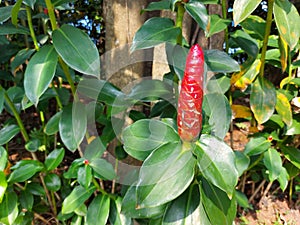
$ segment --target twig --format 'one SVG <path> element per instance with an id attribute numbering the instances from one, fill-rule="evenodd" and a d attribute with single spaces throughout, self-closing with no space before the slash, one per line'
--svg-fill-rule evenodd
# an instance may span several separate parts
<path id="1" fill-rule="evenodd" d="M 263 180 L 256 190 L 254 192 L 249 199 L 249 202 L 252 202 L 257 194 L 264 185 L 266 182 L 266 180 Z"/>
<path id="2" fill-rule="evenodd" d="M 50 225 L 52 224 L 45 219 L 45 218 L 40 215 L 36 213 L 34 213 L 34 217 L 40 220 L 44 223 L 48 225 Z"/>
<path id="3" fill-rule="evenodd" d="M 266 196 L 270 189 L 273 183 L 274 182 L 270 182 L 267 186 L 261 197 L 260 201 L 259 201 L 258 205 L 260 205 L 263 198 Z"/>

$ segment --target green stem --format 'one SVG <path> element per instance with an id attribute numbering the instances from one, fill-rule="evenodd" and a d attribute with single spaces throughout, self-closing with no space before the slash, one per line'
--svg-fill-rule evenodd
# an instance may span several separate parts
<path id="1" fill-rule="evenodd" d="M 58 105 L 59 109 L 62 109 L 63 107 L 62 103 L 59 97 L 59 94 L 55 86 L 53 80 L 52 83 L 52 88 L 55 92 L 56 94 L 56 98 L 55 96 L 56 100 L 56 101 Z"/>
<path id="2" fill-rule="evenodd" d="M 177 38 L 177 44 L 181 46 L 182 46 L 182 32 L 183 18 L 185 11 L 185 9 L 182 3 L 178 3 L 177 6 L 176 23 L 176 27 L 179 27 L 181 32 L 180 33 Z"/>
<path id="3" fill-rule="evenodd" d="M 57 28 L 57 23 L 54 10 L 54 7 L 51 1 L 52 0 L 45 0 L 46 6 L 48 10 L 48 14 L 49 16 L 52 29 L 52 30 L 56 30 Z"/>
<path id="4" fill-rule="evenodd" d="M 229 47 L 229 43 L 228 45 L 229 39 L 228 27 L 227 29 L 226 27 L 225 31 L 225 35 L 224 39 L 225 43 L 225 52 L 228 53 Z M 222 0 L 222 9 L 223 19 L 227 19 L 227 0 Z"/>
<path id="5" fill-rule="evenodd" d="M 59 62 L 63 70 L 67 80 L 70 86 L 72 94 L 75 100 L 78 100 L 78 98 L 76 94 L 76 89 L 70 73 L 69 68 L 63 60 L 59 57 Z"/>
<path id="6" fill-rule="evenodd" d="M 264 75 L 265 59 L 266 55 L 268 40 L 270 34 L 272 22 L 273 7 L 274 3 L 275 0 L 268 0 L 268 8 L 266 24 L 264 40 L 263 41 L 263 45 L 261 55 L 261 60 L 260 58 L 261 63 L 260 72 L 259 74 L 262 78 Z"/>
<path id="7" fill-rule="evenodd" d="M 29 6 L 26 6 L 26 11 L 28 23 L 29 28 L 31 37 L 33 41 L 36 51 L 39 51 L 39 47 L 35 34 L 32 22 L 31 9 Z"/>
<path id="8" fill-rule="evenodd" d="M 247 169 L 247 171 L 248 171 L 254 167 L 263 159 L 264 155 L 262 153 L 256 160 L 256 161 L 251 164 Z"/>
<path id="9" fill-rule="evenodd" d="M 115 201 L 116 197 L 116 196 L 112 194 L 108 193 L 103 189 L 102 189 L 95 178 L 93 178 L 92 181 L 95 186 L 100 193 L 104 195 L 106 195 L 112 199 L 114 199 Z"/>
<path id="10" fill-rule="evenodd" d="M 57 214 L 57 208 L 55 198 L 54 193 L 55 192 L 51 191 L 51 197 L 53 208 L 53 212 L 56 217 Z"/>

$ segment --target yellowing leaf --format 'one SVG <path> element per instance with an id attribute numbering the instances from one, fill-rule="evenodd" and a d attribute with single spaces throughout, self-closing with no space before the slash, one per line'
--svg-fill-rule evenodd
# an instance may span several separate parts
<path id="1" fill-rule="evenodd" d="M 232 113 L 234 118 L 247 118 L 252 116 L 252 114 L 250 108 L 246 106 L 240 105 L 231 105 Z"/>
<path id="2" fill-rule="evenodd" d="M 288 45 L 286 41 L 280 36 L 279 40 L 278 38 L 279 43 L 278 41 L 280 53 L 280 59 L 282 70 L 283 73 L 285 71 L 287 67 L 288 51 Z"/>

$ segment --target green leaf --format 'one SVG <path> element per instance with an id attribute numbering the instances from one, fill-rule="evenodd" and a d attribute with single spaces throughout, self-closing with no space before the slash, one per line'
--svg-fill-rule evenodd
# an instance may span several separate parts
<path id="1" fill-rule="evenodd" d="M 72 68 L 84 74 L 93 76 L 98 77 L 100 76 L 100 60 L 98 51 L 96 47 L 87 34 L 82 31 L 81 30 L 70 25 L 65 24 L 58 29 L 54 30 L 52 36 L 53 40 L 53 44 L 55 48 L 58 53 L 66 63 Z"/>
<path id="2" fill-rule="evenodd" d="M 3 171 L 6 167 L 6 166 L 8 159 L 8 155 L 6 149 L 1 146 L 0 147 L 0 171 Z"/>
<path id="3" fill-rule="evenodd" d="M 8 6 L 4 7 L 0 7 L 0 23 L 2 23 L 6 21 L 11 17 L 11 13 L 13 6 Z"/>
<path id="4" fill-rule="evenodd" d="M 233 8 L 233 17 L 234 25 L 236 26 L 242 21 L 248 17 L 257 7 L 260 4 L 261 0 L 240 0 L 238 1 L 234 1 Z"/>
<path id="5" fill-rule="evenodd" d="M 34 9 L 34 5 L 36 2 L 36 0 L 23 0 L 23 3 L 28 6 L 32 8 L 30 9 Z"/>
<path id="6" fill-rule="evenodd" d="M 0 204 L 0 223 L 4 223 L 6 225 L 13 225 L 16 223 L 14 223 L 18 215 L 19 210 L 18 209 L 18 198 L 15 192 L 7 192 L 4 197 L 2 202 Z"/>
<path id="7" fill-rule="evenodd" d="M 75 214 L 79 216 L 86 216 L 87 214 L 87 208 L 85 204 L 82 204 L 82 205 L 78 207 L 78 208 L 74 210 Z M 81 224 L 82 223 L 78 224 L 81 225 Z"/>
<path id="8" fill-rule="evenodd" d="M 246 32 L 251 36 L 256 39 L 262 40 L 264 39 L 266 23 L 265 20 L 258 16 L 254 15 L 250 15 L 250 16 L 246 18 L 242 23 L 241 21 L 241 25 Z"/>
<path id="9" fill-rule="evenodd" d="M 134 100 L 153 101 L 161 98 L 167 100 L 172 101 L 174 95 L 172 86 L 167 83 L 160 80 L 146 80 L 144 79 L 131 88 L 131 91 L 128 95 L 129 98 Z"/>
<path id="10" fill-rule="evenodd" d="M 144 119 L 136 122 L 129 126 L 123 130 L 122 138 L 124 145 L 124 149 L 128 154 L 137 159 L 141 160 L 145 160 L 149 155 L 153 151 L 163 145 L 170 142 L 179 142 L 179 137 L 176 131 L 170 126 L 163 122 L 156 120 Z"/>
<path id="11" fill-rule="evenodd" d="M 282 93 L 278 91 L 276 91 L 277 100 L 276 103 L 275 108 L 277 112 L 281 117 L 283 121 L 287 126 L 291 126 L 293 121 L 292 112 L 291 106 L 289 101 L 287 97 Z"/>
<path id="12" fill-rule="evenodd" d="M 51 174 L 47 174 L 44 179 L 45 183 L 46 186 L 49 191 L 54 191 L 52 192 L 59 191 L 61 187 L 61 182 L 60 178 L 57 174 L 49 173 Z"/>
<path id="13" fill-rule="evenodd" d="M 274 16 L 276 24 L 277 27 L 281 37 L 287 42 L 291 49 L 291 50 L 295 47 L 299 40 L 300 32 L 299 23 L 300 25 L 300 17 L 296 7 L 289 1 L 287 0 L 275 0 L 274 9 Z"/>
<path id="14" fill-rule="evenodd" d="M 71 213 L 76 209 L 82 205 L 93 193 L 95 191 L 95 187 L 93 186 L 86 189 L 84 187 L 80 186 L 76 186 L 72 191 L 64 200 L 62 204 L 62 214 L 66 214 Z"/>
<path id="15" fill-rule="evenodd" d="M 0 205 L 6 192 L 7 187 L 8 185 L 6 180 L 6 176 L 4 172 L 2 171 L 0 171 Z"/>
<path id="16" fill-rule="evenodd" d="M 24 86 L 26 95 L 30 101 L 37 105 L 41 96 L 46 90 L 51 82 L 55 74 L 58 56 L 54 48 L 50 45 L 46 45 L 39 50 L 41 51 L 36 52 L 31 59 L 28 64 L 24 76 Z"/>
<path id="17" fill-rule="evenodd" d="M 44 163 L 47 170 L 48 171 L 54 170 L 61 163 L 63 159 L 65 154 L 65 150 L 62 148 L 58 149 L 56 149 L 51 152 L 50 153 L 46 158 Z"/>
<path id="18" fill-rule="evenodd" d="M 174 21 L 168 18 L 152 17 L 143 24 L 135 34 L 133 41 L 133 43 L 130 50 L 133 52 L 134 51 L 140 49 L 145 49 L 150 48 L 162 43 L 167 42 L 171 42 L 175 43 L 177 37 L 180 33 L 180 28 L 174 26 Z"/>
<path id="19" fill-rule="evenodd" d="M 280 154 L 276 149 L 270 148 L 264 154 L 264 160 L 263 158 L 264 164 L 268 170 L 269 174 L 268 175 L 270 181 L 272 182 L 279 177 L 280 174 L 282 169 L 282 162 Z"/>
<path id="20" fill-rule="evenodd" d="M 103 154 L 106 149 L 106 146 L 104 145 L 99 137 L 96 137 L 92 142 L 88 144 L 84 151 L 84 158 L 88 160 L 88 161 L 92 161 L 95 158 L 99 157 Z"/>
<path id="21" fill-rule="evenodd" d="M 241 176 L 248 167 L 250 163 L 250 159 L 249 156 L 247 156 L 244 152 L 238 151 L 234 151 L 235 157 L 235 163 L 238 173 L 239 176 Z"/>
<path id="22" fill-rule="evenodd" d="M 8 125 L 4 127 L 0 130 L 0 145 L 3 145 L 7 143 L 16 135 L 20 132 L 20 128 L 17 125 L 13 124 L 12 125 Z"/>
<path id="23" fill-rule="evenodd" d="M 299 169 L 300 169 L 300 150 L 291 146 L 280 146 L 280 148 L 283 152 L 284 153 L 284 157 L 286 158 L 294 165 Z"/>
<path id="24" fill-rule="evenodd" d="M 294 114 L 292 122 L 293 123 L 289 126 L 288 126 L 285 132 L 285 135 L 295 135 L 300 134 L 300 114 Z"/>
<path id="25" fill-rule="evenodd" d="M 89 206 L 88 208 L 86 222 L 87 225 L 96 225 L 94 224 L 101 225 L 105 225 L 108 219 L 110 206 L 110 200 L 108 196 L 106 195 L 97 195 L 93 200 Z"/>
<path id="26" fill-rule="evenodd" d="M 275 107 L 276 101 L 276 92 L 274 87 L 272 83 L 263 77 L 258 77 L 254 82 L 252 86 L 252 88 L 250 96 L 250 106 L 255 118 L 259 124 L 261 124 L 267 121 L 273 115 Z"/>
<path id="27" fill-rule="evenodd" d="M 222 31 L 226 29 L 227 27 L 231 22 L 230 20 L 221 18 L 220 16 L 216 14 L 211 14 L 209 18 L 210 18 L 210 26 L 206 35 L 207 37 L 211 37 L 213 35 Z"/>
<path id="28" fill-rule="evenodd" d="M 182 149 L 181 143 L 167 143 L 154 151 L 150 155 L 144 162 L 140 170 L 139 179 L 137 186 L 137 208 L 147 208 L 162 205 L 174 199 L 184 192 L 192 181 L 194 177 L 194 172 L 195 160 L 191 151 Z"/>
<path id="29" fill-rule="evenodd" d="M 204 179 L 201 179 L 200 187 L 201 201 L 203 205 L 211 224 L 216 224 L 229 225 L 233 224 L 233 221 L 236 215 L 236 205 L 235 194 L 230 200 L 228 197 L 226 193 L 217 187 L 216 187 Z M 235 193 L 235 189 L 234 191 L 233 195 Z"/>
<path id="30" fill-rule="evenodd" d="M 125 215 L 130 217 L 139 219 L 140 218 L 150 218 L 162 216 L 165 211 L 166 205 L 160 205 L 155 207 L 139 208 L 136 207 L 137 203 L 136 186 L 135 185 L 130 186 L 127 191 L 122 202 L 121 212 Z"/>
<path id="31" fill-rule="evenodd" d="M 85 107 L 83 103 L 77 102 L 73 102 L 73 104 L 71 104 L 63 108 L 63 110 L 59 123 L 59 130 L 60 136 L 63 142 L 70 151 L 75 151 L 83 139 L 86 131 L 87 125 L 87 119 L 86 114 Z"/>
<path id="32" fill-rule="evenodd" d="M 258 155 L 266 151 L 271 147 L 271 143 L 264 137 L 260 136 L 259 137 L 255 137 L 251 138 L 249 142 L 247 143 L 245 147 L 244 154 L 248 155 L 249 156 Z"/>
<path id="33" fill-rule="evenodd" d="M 29 30 L 25 27 L 18 25 L 17 27 L 11 24 L 4 24 L 6 25 L 1 25 L 0 34 L 1 35 L 18 34 L 28 34 L 28 35 L 30 34 Z"/>
<path id="34" fill-rule="evenodd" d="M 92 171 L 91 167 L 87 165 L 88 166 L 82 166 L 78 168 L 77 175 L 77 180 L 79 184 L 87 189 L 90 185 L 92 181 Z"/>
<path id="35" fill-rule="evenodd" d="M 41 144 L 41 143 L 40 139 L 36 138 L 32 138 L 34 139 L 31 139 L 25 144 L 25 148 L 26 150 L 31 152 L 35 152 L 40 148 Z"/>
<path id="36" fill-rule="evenodd" d="M 217 92 L 218 93 L 224 94 L 229 90 L 230 86 L 230 77 L 225 74 L 221 73 L 217 74 L 210 79 L 207 84 L 207 93 L 213 93 Z"/>
<path id="37" fill-rule="evenodd" d="M 131 218 L 127 215 L 123 214 L 121 211 L 122 202 L 122 198 L 118 196 L 115 200 L 111 200 L 110 204 L 110 208 L 109 217 L 110 224 L 119 225 L 131 225 L 133 224 Z"/>
<path id="38" fill-rule="evenodd" d="M 192 225 L 197 224 L 206 225 L 210 225 L 209 219 L 208 219 L 205 211 L 201 202 L 199 187 L 198 185 L 191 185 L 189 189 L 186 190 L 183 194 L 173 201 L 169 205 L 164 215 L 162 225 Z"/>
<path id="39" fill-rule="evenodd" d="M 10 175 L 8 179 L 8 182 L 11 183 L 19 182 L 23 182 L 29 179 L 33 176 L 38 172 L 39 172 L 44 168 L 42 163 L 38 161 L 34 160 L 23 160 L 18 162 L 20 163 L 18 164 L 17 164 L 13 167 L 10 169 L 14 169 L 12 173 Z"/>
<path id="40" fill-rule="evenodd" d="M 184 6 L 186 10 L 190 15 L 198 24 L 204 31 L 207 30 L 207 27 L 209 19 L 205 5 L 201 2 L 193 0 L 189 0 Z"/>
<path id="41" fill-rule="evenodd" d="M 285 190 L 287 187 L 289 180 L 289 175 L 286 169 L 287 168 L 282 167 L 282 169 L 280 173 L 280 174 L 277 179 L 280 185 L 280 188 L 283 190 L 281 191 L 285 191 Z"/>
<path id="42" fill-rule="evenodd" d="M 204 177 L 210 182 L 225 192 L 231 197 L 238 180 L 238 172 L 235 166 L 235 156 L 232 149 L 224 142 L 222 140 L 210 135 L 202 134 L 200 138 L 199 142 L 196 143 L 196 148 L 194 149 L 194 153 L 197 157 L 197 161 L 199 169 Z"/>
<path id="43" fill-rule="evenodd" d="M 0 89 L 0 115 L 2 113 L 4 105 L 5 99 L 4 94 L 5 96 L 5 90 L 4 89 Z"/>
<path id="44" fill-rule="evenodd" d="M 161 0 L 163 1 L 153 2 L 149 3 L 149 4 L 146 8 L 141 11 L 142 13 L 146 11 L 150 11 L 163 10 L 170 10 L 171 8 L 170 1 L 168 0 Z"/>
<path id="45" fill-rule="evenodd" d="M 82 216 L 81 216 L 76 215 L 72 218 L 71 223 L 70 225 L 81 225 L 82 223 Z"/>
<path id="46" fill-rule="evenodd" d="M 111 164 L 105 160 L 100 158 L 95 158 L 91 160 L 90 164 L 89 164 L 92 169 L 99 175 L 104 178 L 108 180 L 112 180 L 116 178 L 116 174 L 112 165 L 113 164 Z"/>
<path id="47" fill-rule="evenodd" d="M 250 209 L 248 208 L 252 209 L 252 206 L 249 204 L 247 196 L 243 193 L 237 190 L 235 192 L 236 199 L 239 206 L 244 208 L 246 209 Z"/>
<path id="48" fill-rule="evenodd" d="M 22 209 L 25 209 L 29 211 L 32 211 L 33 204 L 34 202 L 34 198 L 32 194 L 26 189 L 26 190 L 21 191 L 20 195 L 19 196 L 19 202 L 21 203 Z"/>
<path id="49" fill-rule="evenodd" d="M 22 0 L 17 0 L 13 7 L 11 11 L 11 21 L 13 25 L 17 26 L 18 20 L 18 14 L 20 10 L 22 2 Z"/>
<path id="50" fill-rule="evenodd" d="M 212 130 L 212 133 L 216 136 L 222 139 L 223 139 L 228 131 L 232 117 L 232 112 L 229 103 L 227 99 L 224 94 L 218 93 L 209 93 L 204 96 L 203 105 L 203 109 L 206 115 L 209 116 L 209 121 L 208 121 L 211 126 Z"/>
<path id="51" fill-rule="evenodd" d="M 166 43 L 166 50 L 167 56 L 170 66 L 172 66 L 173 67 L 176 74 L 181 81 L 183 77 L 184 76 L 184 72 L 186 64 L 186 60 L 189 49 L 183 46 L 178 45 L 174 45 Z"/>
<path id="52" fill-rule="evenodd" d="M 229 73 L 237 71 L 240 71 L 240 67 L 238 63 L 227 54 L 225 52 L 218 50 L 214 49 L 212 50 L 206 50 L 205 53 L 205 61 L 208 67 L 208 70 L 215 72 Z"/>
<path id="53" fill-rule="evenodd" d="M 62 113 L 60 110 L 59 112 L 58 112 L 50 118 L 46 125 L 44 129 L 44 132 L 48 135 L 52 135 L 56 134 L 59 130 L 59 123 Z"/>

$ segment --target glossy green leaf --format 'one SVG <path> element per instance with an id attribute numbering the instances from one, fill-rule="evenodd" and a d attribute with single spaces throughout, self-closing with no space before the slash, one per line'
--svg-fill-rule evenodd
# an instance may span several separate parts
<path id="1" fill-rule="evenodd" d="M 264 39 L 266 23 L 265 20 L 258 16 L 254 15 L 250 15 L 250 16 L 246 18 L 242 23 L 241 21 L 241 25 L 246 32 L 252 37 L 256 39 L 262 40 Z"/>
<path id="2" fill-rule="evenodd" d="M 35 160 L 23 160 L 18 162 L 21 164 L 18 164 L 11 168 L 12 169 L 14 169 L 12 173 L 10 175 L 8 179 L 9 184 L 10 183 L 19 182 L 23 182 L 29 179 L 34 176 L 37 172 L 39 172 L 44 168 L 42 163 L 39 162 Z"/>
<path id="3" fill-rule="evenodd" d="M 258 136 L 260 137 L 254 137 L 250 139 L 248 143 L 247 143 L 245 147 L 244 154 L 248 155 L 249 156 L 257 155 L 262 153 L 266 151 L 271 147 L 271 143 L 264 137 Z"/>
<path id="4" fill-rule="evenodd" d="M 236 199 L 239 206 L 244 208 L 247 209 L 249 208 L 252 209 L 252 207 L 249 202 L 247 196 L 243 193 L 237 190 L 235 192 Z"/>
<path id="5" fill-rule="evenodd" d="M 167 44 L 166 47 L 166 51 L 168 60 L 171 67 L 173 67 L 174 70 L 179 79 L 182 80 L 183 76 L 184 76 L 184 72 L 186 64 L 186 60 L 189 49 L 183 46 Z"/>
<path id="6" fill-rule="evenodd" d="M 0 89 L 0 115 L 2 112 L 4 107 L 5 97 L 4 99 L 5 91 L 4 89 Z"/>
<path id="7" fill-rule="evenodd" d="M 130 186 L 127 191 L 122 202 L 121 212 L 125 215 L 130 217 L 139 219 L 140 218 L 150 218 L 162 216 L 165 211 L 166 207 L 166 205 L 160 205 L 155 207 L 141 208 L 136 208 L 137 202 L 136 188 L 135 183 L 134 185 Z"/>
<path id="8" fill-rule="evenodd" d="M 284 168 L 285 168 L 289 178 L 294 178 L 300 174 L 300 171 L 296 166 L 289 162 L 285 162 L 284 164 Z M 279 177 L 278 181 L 280 179 Z"/>
<path id="9" fill-rule="evenodd" d="M 168 0 L 161 0 L 163 1 L 154 2 L 150 2 L 148 6 L 144 9 L 143 8 L 141 12 L 149 11 L 164 10 L 170 10 L 171 8 L 170 1 Z"/>
<path id="10" fill-rule="evenodd" d="M 122 138 L 124 145 L 124 149 L 128 154 L 137 159 L 142 160 L 146 159 L 152 151 L 167 143 L 172 142 L 179 142 L 179 137 L 176 131 L 172 127 L 168 125 L 163 122 L 157 120 L 143 119 L 145 120 L 140 120 L 131 125 L 124 129 L 122 134 Z"/>
<path id="11" fill-rule="evenodd" d="M 87 189 L 90 185 L 92 181 L 92 170 L 90 166 L 82 166 L 78 168 L 77 175 L 77 180 L 79 184 Z"/>
<path id="12" fill-rule="evenodd" d="M 131 88 L 131 92 L 128 95 L 129 98 L 133 100 L 153 101 L 161 98 L 167 100 L 171 101 L 174 95 L 172 86 L 160 80 L 150 80 L 144 79 Z"/>
<path id="13" fill-rule="evenodd" d="M 272 182 L 279 177 L 280 174 L 282 169 L 282 162 L 280 154 L 276 149 L 270 148 L 264 153 L 264 160 L 263 158 L 264 164 L 268 170 L 268 176 L 270 181 Z"/>
<path id="14" fill-rule="evenodd" d="M 250 106 L 255 118 L 259 124 L 261 124 L 267 121 L 273 115 L 275 107 L 276 101 L 276 93 L 275 89 L 273 85 L 270 81 L 263 77 L 258 77 L 255 81 L 252 86 L 250 97 Z"/>
<path id="15" fill-rule="evenodd" d="M 286 128 L 285 135 L 295 135 L 300 134 L 300 114 L 294 114 L 293 117 L 292 124 Z"/>
<path id="16" fill-rule="evenodd" d="M 103 143 L 99 137 L 96 137 L 92 142 L 88 144 L 84 151 L 84 158 L 88 160 L 88 161 L 92 161 L 95 158 L 99 157 L 103 154 L 106 149 L 106 147 Z"/>
<path id="17" fill-rule="evenodd" d="M 6 192 L 7 187 L 8 185 L 6 180 L 6 176 L 4 172 L 2 171 L 0 171 L 0 205 Z"/>
<path id="18" fill-rule="evenodd" d="M 0 171 L 3 171 L 6 167 L 6 166 L 8 159 L 8 155 L 6 149 L 4 147 L 0 146 Z"/>
<path id="19" fill-rule="evenodd" d="M 81 225 L 82 223 L 82 216 L 74 215 L 76 216 L 72 217 L 72 219 L 70 225 Z"/>
<path id="20" fill-rule="evenodd" d="M 90 164 L 89 164 L 92 169 L 98 174 L 102 177 L 108 180 L 111 180 L 116 178 L 116 174 L 112 165 L 113 164 L 111 164 L 105 160 L 100 158 L 95 158 L 91 160 Z"/>
<path id="21" fill-rule="evenodd" d="M 26 95 L 30 101 L 37 105 L 41 96 L 46 90 L 51 82 L 55 74 L 58 56 L 54 48 L 50 45 L 46 45 L 33 55 L 27 66 L 24 76 L 24 86 Z"/>
<path id="22" fill-rule="evenodd" d="M 19 197 L 19 202 L 21 203 L 22 209 L 25 209 L 29 211 L 32 211 L 33 204 L 34 202 L 34 198 L 32 194 L 26 189 L 26 190 L 21 191 Z"/>
<path id="23" fill-rule="evenodd" d="M 28 35 L 30 34 L 29 30 L 25 27 L 18 25 L 17 27 L 11 24 L 4 24 L 6 25 L 1 25 L 0 34 L 0 35 L 17 34 L 28 34 Z"/>
<path id="24" fill-rule="evenodd" d="M 274 16 L 277 27 L 281 37 L 287 42 L 291 49 L 295 47 L 299 40 L 300 32 L 299 23 L 300 25 L 300 17 L 296 7 L 289 1 L 287 0 L 275 0 L 274 9 Z"/>
<path id="25" fill-rule="evenodd" d="M 244 152 L 238 151 L 234 151 L 235 157 L 235 163 L 238 173 L 239 176 L 241 176 L 248 167 L 250 163 L 250 159 L 249 156 L 247 156 Z"/>
<path id="26" fill-rule="evenodd" d="M 229 225 L 233 224 L 233 221 L 236 216 L 236 205 L 235 194 L 230 200 L 228 197 L 226 193 L 206 180 L 205 179 L 201 179 L 200 189 L 201 201 L 203 205 L 211 224 L 216 224 Z"/>
<path id="27" fill-rule="evenodd" d="M 59 191 L 61 187 L 61 182 L 60 178 L 57 174 L 51 173 L 49 174 L 47 174 L 44 179 L 45 183 L 46 186 L 48 190 L 52 191 L 56 192 L 54 191 Z"/>
<path id="28" fill-rule="evenodd" d="M 34 9 L 34 5 L 36 2 L 36 0 L 23 0 L 23 3 L 28 6 L 32 8 L 30 9 Z"/>
<path id="29" fill-rule="evenodd" d="M 166 203 L 174 199 L 184 192 L 192 181 L 194 177 L 194 172 L 195 160 L 191 151 L 182 149 L 181 143 L 167 143 L 154 151 L 150 155 L 144 162 L 140 170 L 139 179 L 137 186 L 137 207 L 140 208 L 155 207 Z"/>
<path id="30" fill-rule="evenodd" d="M 82 204 L 82 205 L 75 209 L 74 212 L 76 215 L 81 216 L 86 216 L 87 212 L 87 206 L 84 204 Z"/>
<path id="31" fill-rule="evenodd" d="M 110 200 L 108 196 L 106 195 L 97 195 L 93 200 L 89 206 L 88 208 L 86 222 L 87 225 L 96 225 L 94 224 L 101 225 L 106 225 L 107 220 L 108 220 L 110 205 Z"/>
<path id="32" fill-rule="evenodd" d="M 44 129 L 44 132 L 48 135 L 52 135 L 56 134 L 59 130 L 59 123 L 62 113 L 60 110 L 59 112 L 58 112 L 50 118 L 46 125 Z"/>
<path id="33" fill-rule="evenodd" d="M 294 147 L 290 146 L 280 146 L 280 148 L 283 152 L 284 153 L 284 157 L 288 159 L 291 163 L 299 169 L 300 169 L 300 150 Z"/>
<path id="34" fill-rule="evenodd" d="M 205 211 L 201 202 L 199 187 L 198 185 L 191 185 L 189 189 L 186 190 L 183 194 L 173 201 L 169 205 L 164 215 L 162 225 L 192 225 L 197 224 L 206 225 L 210 225 L 209 219 L 208 219 Z"/>
<path id="35" fill-rule="evenodd" d="M 231 40 L 235 42 L 238 46 L 239 47 L 247 53 L 250 58 L 246 61 L 250 61 L 251 62 L 255 60 L 259 52 L 259 49 L 258 42 L 247 33 L 241 30 L 236 30 L 235 32 L 230 35 Z"/>
<path id="36" fill-rule="evenodd" d="M 36 138 L 32 138 L 34 139 L 31 139 L 25 144 L 25 148 L 26 150 L 31 152 L 35 152 L 40 148 L 41 144 L 41 143 L 40 139 Z"/>
<path id="37" fill-rule="evenodd" d="M 199 141 L 196 145 L 196 148 L 194 149 L 194 153 L 197 157 L 197 161 L 199 169 L 204 177 L 210 182 L 225 192 L 230 196 L 232 195 L 236 184 L 238 180 L 238 172 L 235 166 L 235 156 L 232 149 L 224 142 L 216 137 L 204 134 L 202 134 Z"/>
<path id="38" fill-rule="evenodd" d="M 86 114 L 85 107 L 82 103 L 78 102 L 73 102 L 73 104 L 71 104 L 63 108 L 63 110 L 59 123 L 59 130 L 60 136 L 63 142 L 70 151 L 75 151 L 83 139 L 86 131 L 87 125 L 87 119 Z"/>
<path id="39" fill-rule="evenodd" d="M 208 117 L 209 117 L 209 121 L 208 121 L 211 127 L 212 131 L 213 134 L 218 137 L 222 139 L 223 139 L 228 131 L 232 117 L 232 112 L 229 103 L 227 99 L 224 94 L 218 93 L 209 93 L 204 96 L 203 105 L 203 110 Z"/>
<path id="40" fill-rule="evenodd" d="M 8 125 L 4 127 L 0 130 L 0 145 L 3 145 L 7 143 L 16 135 L 20 132 L 20 128 L 17 125 L 13 124 L 12 125 Z"/>
<path id="41" fill-rule="evenodd" d="M 184 6 L 186 10 L 190 15 L 198 24 L 203 30 L 207 30 L 207 26 L 209 22 L 209 19 L 205 5 L 201 2 L 193 0 L 189 0 Z"/>
<path id="42" fill-rule="evenodd" d="M 14 192 L 7 192 L 4 197 L 2 202 L 0 204 L 0 223 L 4 223 L 6 225 L 15 225 L 15 223 L 14 223 L 18 215 L 19 210 L 18 209 L 18 198 L 16 193 Z"/>
<path id="43" fill-rule="evenodd" d="M 228 55 L 224 52 L 219 50 L 214 49 L 212 50 L 206 50 L 205 53 L 205 61 L 208 67 L 208 70 L 215 72 L 229 73 L 231 72 L 240 71 L 240 67 L 238 63 Z"/>
<path id="44" fill-rule="evenodd" d="M 65 153 L 65 150 L 62 148 L 58 149 L 56 149 L 50 152 L 46 158 L 44 163 L 47 170 L 48 171 L 55 170 L 53 169 L 57 168 L 62 161 L 64 157 Z"/>
<path id="45" fill-rule="evenodd" d="M 6 21 L 11 17 L 11 13 L 13 6 L 8 6 L 4 7 L 0 7 L 0 23 L 2 23 Z"/>
<path id="46" fill-rule="evenodd" d="M 240 0 L 238 1 L 234 1 L 233 8 L 233 17 L 234 25 L 236 26 L 242 21 L 248 17 L 257 7 L 260 4 L 261 0 Z"/>
<path id="47" fill-rule="evenodd" d="M 150 48 L 162 43 L 166 42 L 170 42 L 175 43 L 177 37 L 180 33 L 180 28 L 174 26 L 174 21 L 168 18 L 152 17 L 152 18 L 146 21 L 142 26 L 135 34 L 131 48 L 131 52 L 140 49 L 145 49 Z"/>
<path id="48" fill-rule="evenodd" d="M 123 214 L 121 211 L 122 202 L 122 198 L 121 197 L 117 197 L 115 200 L 111 200 L 110 205 L 109 220 L 111 224 L 118 225 L 132 225 L 133 223 L 131 219 L 128 215 Z"/>
<path id="49" fill-rule="evenodd" d="M 222 31 L 226 29 L 227 27 L 231 22 L 230 20 L 221 18 L 220 16 L 216 14 L 213 14 L 209 16 L 210 20 L 210 26 L 207 34 L 206 35 L 207 37 L 211 37 L 213 35 Z"/>
<path id="50" fill-rule="evenodd" d="M 62 204 L 62 214 L 66 214 L 71 213 L 76 209 L 82 205 L 93 193 L 95 191 L 95 187 L 93 186 L 86 189 L 84 187 L 80 186 L 76 186 L 72 191 L 64 200 Z"/>
<path id="51" fill-rule="evenodd" d="M 84 163 L 84 159 L 82 158 L 78 158 L 74 160 L 70 166 L 68 170 L 68 171 L 63 174 L 64 178 L 68 179 L 77 178 L 77 174 L 78 170 Z"/>
<path id="52" fill-rule="evenodd" d="M 11 21 L 13 25 L 17 26 L 18 22 L 18 14 L 20 10 L 22 2 L 22 0 L 17 0 L 13 7 L 11 11 Z"/>
<path id="53" fill-rule="evenodd" d="M 291 126 L 292 124 L 293 119 L 291 106 L 289 101 L 287 97 L 282 93 L 278 91 L 276 93 L 277 99 L 276 103 L 275 108 L 277 112 L 281 117 L 283 121 L 284 121 L 287 126 Z"/>
<path id="54" fill-rule="evenodd" d="M 286 187 L 287 189 L 288 183 L 290 178 L 288 173 L 286 169 L 287 168 L 282 167 L 281 171 L 277 179 L 280 185 L 281 190 L 284 191 L 285 191 Z"/>
<path id="55" fill-rule="evenodd" d="M 100 60 L 98 51 L 96 47 L 87 34 L 82 31 L 81 30 L 70 25 L 65 24 L 58 29 L 54 30 L 52 36 L 53 40 L 53 44 L 55 48 L 58 53 L 67 64 L 72 68 L 84 74 L 93 76 L 98 77 L 100 76 Z"/>

